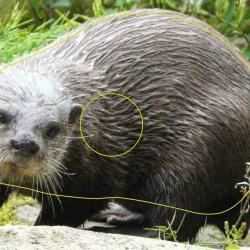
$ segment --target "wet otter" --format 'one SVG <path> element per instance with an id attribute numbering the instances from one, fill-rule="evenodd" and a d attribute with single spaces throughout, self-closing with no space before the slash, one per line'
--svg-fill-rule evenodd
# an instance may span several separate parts
<path id="1" fill-rule="evenodd" d="M 54 42 L 60 44 L 30 59 L 9 67 L 0 73 L 0 136 L 0 172 L 1 180 L 68 195 L 96 197 L 109 196 L 124 196 L 152 201 L 197 211 L 212 212 L 226 209 L 241 198 L 240 194 L 233 186 L 244 177 L 245 162 L 249 161 L 250 154 L 249 133 L 250 81 L 249 64 L 214 30 L 198 20 L 177 13 L 158 10 L 138 10 L 101 18 L 84 24 L 72 32 L 63 44 L 59 42 L 68 35 Z M 142 112 L 144 120 L 144 132 L 140 142 L 130 153 L 117 157 L 106 157 L 96 154 L 85 145 L 80 137 L 78 117 L 81 112 L 81 107 L 93 97 L 105 92 L 121 93 L 133 99 Z M 98 99 L 90 105 L 84 114 L 84 134 L 90 145 L 99 152 L 106 154 L 118 154 L 133 146 L 140 132 L 141 121 L 138 112 L 130 102 L 123 98 L 107 96 Z M 106 201 L 58 199 L 36 195 L 42 204 L 42 211 L 35 225 L 64 225 L 76 227 L 105 207 Z M 174 215 L 174 210 L 124 200 L 121 204 L 138 215 L 136 220 L 118 221 L 113 222 L 124 226 L 151 227 L 155 225 L 165 225 Z M 179 241 L 193 238 L 204 222 L 204 217 L 187 214 L 178 234 Z M 223 222 L 227 220 L 234 224 L 239 214 L 239 206 L 222 216 L 208 217 L 208 223 L 214 224 L 223 229 Z M 183 217 L 183 213 L 177 212 L 172 227 L 176 229 Z M 7 199 L 9 189 L 1 187 L 1 204 Z M 249 215 L 243 219 L 250 223 Z M 70 38 L 75 31 L 75 36 Z"/>

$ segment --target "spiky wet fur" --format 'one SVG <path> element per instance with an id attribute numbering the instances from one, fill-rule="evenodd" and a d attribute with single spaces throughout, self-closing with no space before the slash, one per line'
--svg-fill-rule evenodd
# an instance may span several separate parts
<path id="1" fill-rule="evenodd" d="M 78 130 L 74 131 L 70 144 L 61 150 L 67 150 L 61 163 L 69 173 L 76 173 L 70 176 L 62 175 L 63 181 L 62 190 L 57 192 L 69 195 L 96 197 L 109 196 L 124 196 L 152 201 L 197 211 L 210 212 L 220 211 L 229 207 L 242 197 L 238 191 L 233 188 L 244 176 L 245 164 L 250 158 L 249 135 L 250 130 L 249 123 L 250 79 L 249 64 L 239 59 L 238 52 L 233 48 L 214 30 L 198 20 L 175 13 L 157 10 L 139 10 L 124 14 L 114 15 L 110 18 L 104 17 L 97 22 L 91 21 L 77 28 L 74 32 L 87 27 L 75 37 L 56 47 L 23 63 L 24 68 L 31 64 L 40 67 L 60 82 L 74 102 L 85 104 L 92 97 L 104 92 L 113 92 L 125 94 L 134 100 L 143 114 L 145 126 L 143 136 L 138 146 L 129 153 L 121 157 L 113 158 L 102 157 L 89 150 L 82 141 Z M 105 153 L 122 152 L 132 145 L 136 140 L 140 131 L 140 120 L 137 111 L 123 99 L 106 97 L 100 100 L 85 113 L 85 133 L 89 138 L 90 143 L 98 150 Z M 47 199 L 43 201 L 42 211 L 37 221 L 36 225 L 66 225 L 76 227 L 105 207 L 106 201 L 84 201 L 60 198 L 60 203 L 54 199 L 55 215 L 49 205 Z M 138 227 L 151 227 L 165 224 L 173 218 L 174 210 L 129 201 L 120 203 L 131 210 L 144 215 L 144 221 Z M 187 214 L 178 236 L 179 241 L 193 238 L 205 221 L 205 217 Z M 217 225 L 222 229 L 225 219 L 234 224 L 239 214 L 239 207 L 223 215 L 207 218 L 207 222 Z M 184 214 L 178 211 L 172 228 L 177 228 Z M 201 24 L 212 32 L 202 29 Z M 250 223 L 249 214 L 245 219 Z M 112 125 L 114 129 L 109 129 L 107 125 Z M 191 24 L 190 20 L 198 25 Z"/>

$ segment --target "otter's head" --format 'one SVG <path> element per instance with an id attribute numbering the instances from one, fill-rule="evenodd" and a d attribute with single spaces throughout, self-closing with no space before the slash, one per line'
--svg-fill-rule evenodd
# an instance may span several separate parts
<path id="1" fill-rule="evenodd" d="M 72 104 L 68 95 L 59 82 L 51 78 L 46 74 L 35 72 L 30 69 L 23 70 L 17 67 L 12 67 L 0 73 L 0 179 L 17 183 L 23 182 L 28 183 L 40 182 L 52 180 L 59 176 L 64 171 L 62 161 L 65 154 L 67 145 L 74 126 L 81 112 L 81 106 Z"/>

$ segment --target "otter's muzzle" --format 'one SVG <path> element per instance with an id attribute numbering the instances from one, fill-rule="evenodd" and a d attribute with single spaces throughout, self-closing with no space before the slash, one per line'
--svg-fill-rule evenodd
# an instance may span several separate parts
<path id="1" fill-rule="evenodd" d="M 10 145 L 13 150 L 14 150 L 15 154 L 17 154 L 24 157 L 30 157 L 35 155 L 39 150 L 39 146 L 35 141 L 30 139 L 20 140 L 12 140 L 14 139 L 10 140 Z"/>

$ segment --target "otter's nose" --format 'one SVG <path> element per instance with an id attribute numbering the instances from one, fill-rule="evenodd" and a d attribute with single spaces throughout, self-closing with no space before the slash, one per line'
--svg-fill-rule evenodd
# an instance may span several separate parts
<path id="1" fill-rule="evenodd" d="M 22 156 L 31 156 L 36 154 L 39 150 L 39 146 L 35 141 L 26 139 L 27 140 L 19 140 L 21 141 L 15 140 L 11 140 L 10 143 L 11 147 L 15 150 L 15 152 L 21 155 Z"/>

